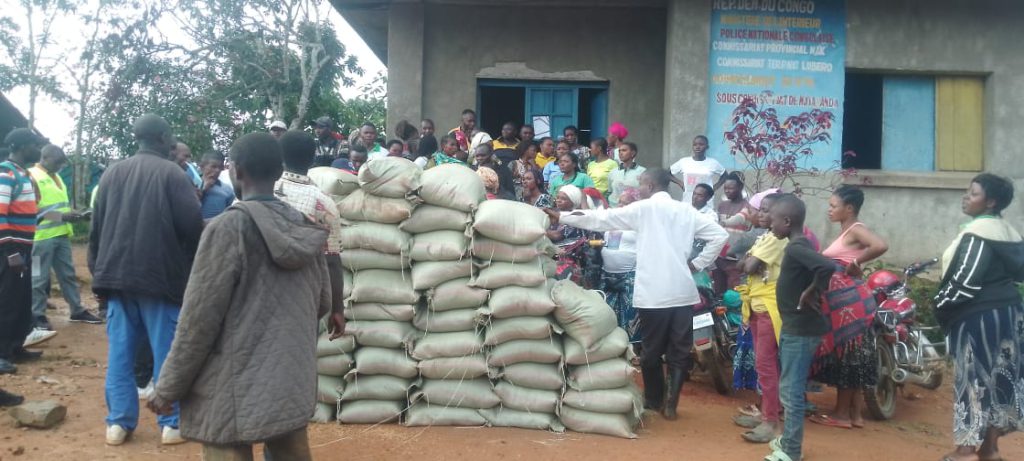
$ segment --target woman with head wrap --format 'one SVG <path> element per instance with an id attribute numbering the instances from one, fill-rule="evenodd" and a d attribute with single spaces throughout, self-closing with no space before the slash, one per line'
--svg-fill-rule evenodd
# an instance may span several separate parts
<path id="1" fill-rule="evenodd" d="M 467 152 L 472 153 L 476 151 L 476 148 L 482 145 L 487 144 L 489 145 L 492 141 L 491 137 L 488 133 L 483 131 L 479 131 L 473 135 L 470 141 L 470 146 Z"/>
<path id="2" fill-rule="evenodd" d="M 600 234 L 590 232 L 571 226 L 560 223 L 551 227 L 548 231 L 548 236 L 559 248 L 559 254 L 557 260 L 556 278 L 560 280 L 570 280 L 587 289 L 594 289 L 599 282 L 600 267 L 598 253 L 589 246 L 589 240 L 601 238 Z M 555 200 L 555 207 L 561 211 L 571 211 L 581 209 L 588 209 L 588 196 L 579 188 L 571 184 L 565 184 L 558 189 Z"/>
<path id="3" fill-rule="evenodd" d="M 584 208 L 589 209 L 606 209 L 610 207 L 607 200 L 604 196 L 602 192 L 594 187 L 587 187 L 582 189 L 584 196 L 585 205 Z"/>
<path id="4" fill-rule="evenodd" d="M 581 189 L 571 184 L 567 184 L 560 187 L 555 195 L 554 205 L 560 211 L 571 211 L 579 209 L 585 209 L 584 204 L 584 195 Z M 552 225 L 547 232 L 548 236 L 553 243 L 560 245 L 567 245 L 573 243 L 586 236 L 583 230 L 570 226 L 562 224 Z"/>
<path id="5" fill-rule="evenodd" d="M 499 179 L 497 173 L 492 169 L 488 167 L 480 167 L 476 170 L 485 187 L 487 200 L 498 199 Z"/>
<path id="6" fill-rule="evenodd" d="M 767 210 L 776 197 L 781 193 L 781 189 L 777 188 L 771 188 L 754 195 L 749 201 L 750 209 L 743 211 L 747 218 L 753 225 L 752 229 L 735 238 L 730 239 L 730 244 L 727 250 L 726 257 L 743 258 L 752 247 L 759 237 L 768 231 L 769 223 L 769 218 Z"/>
<path id="7" fill-rule="evenodd" d="M 618 153 L 619 144 L 627 138 L 629 134 L 629 130 L 620 122 L 613 122 L 608 129 L 608 133 L 606 137 L 608 148 L 609 156 L 617 162 L 620 161 Z"/>

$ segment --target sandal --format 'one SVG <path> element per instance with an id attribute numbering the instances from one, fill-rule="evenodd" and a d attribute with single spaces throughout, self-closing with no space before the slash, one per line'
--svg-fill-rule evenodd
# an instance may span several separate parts
<path id="1" fill-rule="evenodd" d="M 827 415 L 819 414 L 819 415 L 810 416 L 809 420 L 814 423 L 830 427 L 850 429 L 854 426 L 849 422 L 842 422 L 834 419 Z"/>
<path id="2" fill-rule="evenodd" d="M 793 461 L 786 453 L 780 450 L 773 450 L 770 454 L 764 457 L 764 461 Z"/>

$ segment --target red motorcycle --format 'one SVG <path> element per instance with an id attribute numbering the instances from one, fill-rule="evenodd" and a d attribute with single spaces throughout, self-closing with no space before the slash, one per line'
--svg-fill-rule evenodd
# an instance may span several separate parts
<path id="1" fill-rule="evenodd" d="M 942 384 L 944 359 L 936 349 L 946 343 L 931 343 L 923 332 L 938 328 L 917 325 L 915 317 L 917 306 L 913 299 L 909 298 L 909 279 L 925 271 L 939 260 L 933 259 L 929 261 L 913 264 L 905 269 L 902 278 L 889 271 L 881 270 L 871 273 L 866 282 L 873 291 L 878 305 L 873 326 L 875 347 L 878 358 L 878 383 L 874 389 L 865 389 L 865 403 L 872 417 L 879 420 L 891 419 L 895 411 L 897 391 L 909 383 L 932 390 L 936 389 Z"/>

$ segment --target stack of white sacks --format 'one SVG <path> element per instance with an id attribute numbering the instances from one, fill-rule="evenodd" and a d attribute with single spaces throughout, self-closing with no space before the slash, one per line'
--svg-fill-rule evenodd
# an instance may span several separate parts
<path id="1" fill-rule="evenodd" d="M 564 359 L 561 329 L 550 315 L 556 307 L 550 296 L 554 276 L 553 248 L 545 235 L 549 220 L 542 211 L 527 204 L 501 200 L 494 200 L 483 203 L 475 216 L 473 253 L 482 268 L 470 283 L 474 286 L 492 290 L 488 304 L 490 318 L 485 337 L 488 364 L 502 406 L 481 413 L 490 425 L 495 426 L 564 431 L 556 416 L 560 398 L 565 387 L 563 369 Z"/>
<path id="2" fill-rule="evenodd" d="M 330 342 L 323 321 L 318 345 L 318 407 L 313 421 L 329 421 L 335 414 L 343 424 L 372 424 L 402 420 L 408 426 L 442 425 L 515 427 L 559 431 L 570 430 L 632 438 L 643 407 L 629 360 L 628 334 L 616 326 L 615 315 L 598 292 L 584 290 L 569 281 L 554 281 L 554 247 L 546 237 L 547 215 L 530 205 L 504 200 L 485 201 L 483 185 L 476 173 L 462 165 L 442 165 L 423 172 L 405 159 L 391 158 L 372 161 L 360 170 L 358 185 L 349 173 L 311 170 L 310 177 L 336 200 L 345 225 L 342 232 L 347 328 L 346 335 Z"/>
<path id="3" fill-rule="evenodd" d="M 642 401 L 635 384 L 636 369 L 631 366 L 627 331 L 617 327 L 615 314 L 598 291 L 586 291 L 570 281 L 558 281 L 550 292 L 556 306 L 554 314 L 560 326 L 566 330 L 565 357 L 568 367 L 568 389 L 562 397 L 559 416 L 561 421 L 568 429 L 579 432 L 604 434 L 635 439 L 634 427 L 638 424 L 642 411 Z"/>
<path id="4" fill-rule="evenodd" d="M 411 323 L 421 294 L 413 288 L 410 258 L 411 236 L 399 228 L 400 224 L 411 217 L 416 204 L 413 193 L 419 188 L 420 170 L 410 161 L 400 158 L 385 158 L 363 165 L 358 176 L 361 188 L 342 200 L 338 206 L 339 213 L 345 222 L 341 236 L 343 265 L 352 273 L 351 291 L 346 298 L 347 333 L 355 337 L 354 367 L 345 377 L 345 385 L 340 397 L 339 420 L 344 423 L 367 424 L 397 421 L 406 406 L 408 395 L 417 374 L 416 362 L 408 356 L 407 350 L 417 334 Z"/>
<path id="5" fill-rule="evenodd" d="M 356 346 L 354 335 L 345 335 L 331 342 L 325 321 L 320 321 L 317 347 L 318 399 L 316 410 L 311 420 L 315 422 L 328 422 L 334 420 L 337 414 L 338 403 L 344 390 L 344 376 L 351 370 L 354 360 L 352 355 Z M 334 168 L 321 167 L 311 169 L 308 174 L 311 180 L 323 191 L 334 199 L 336 206 L 348 196 L 359 189 L 358 178 L 354 175 Z M 347 298 L 352 288 L 352 274 L 346 270 L 344 277 L 344 291 L 343 296 Z"/>
<path id="6" fill-rule="evenodd" d="M 334 420 L 337 413 L 337 406 L 344 389 L 344 376 L 352 369 L 353 361 L 352 353 L 356 346 L 354 336 L 346 335 L 331 341 L 327 332 L 325 323 L 321 322 L 320 334 L 317 344 L 317 384 L 318 388 L 316 409 L 311 421 L 318 422 L 328 422 Z"/>
<path id="7" fill-rule="evenodd" d="M 410 399 L 410 405 L 403 424 L 410 426 L 445 425 L 478 426 L 486 423 L 476 410 L 497 406 L 498 399 L 487 377 L 486 363 L 482 354 L 483 345 L 481 324 L 485 321 L 483 308 L 488 292 L 467 286 L 475 268 L 469 253 L 472 214 L 485 198 L 485 191 L 477 174 L 464 166 L 442 165 L 424 172 L 419 196 L 423 203 L 409 220 L 403 224 L 403 229 L 413 234 L 412 250 L 414 287 L 427 292 L 426 303 L 420 305 L 413 322 L 420 334 L 411 354 L 419 363 L 420 379 Z"/>

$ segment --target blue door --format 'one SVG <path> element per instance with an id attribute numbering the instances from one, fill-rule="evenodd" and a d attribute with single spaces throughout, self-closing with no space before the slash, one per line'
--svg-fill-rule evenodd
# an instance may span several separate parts
<path id="1" fill-rule="evenodd" d="M 500 132 L 501 122 L 522 118 L 522 123 L 534 124 L 537 138 L 549 136 L 557 140 L 563 135 L 565 127 L 572 125 L 578 127 L 582 140 L 605 136 L 608 118 L 608 84 L 603 82 L 569 82 L 480 79 L 478 83 L 478 99 L 477 103 L 478 125 L 495 137 Z M 542 127 L 536 121 L 542 121 L 546 126 Z M 516 104 L 517 99 L 522 105 Z"/>
<path id="2" fill-rule="evenodd" d="M 574 88 L 559 88 L 527 87 L 526 97 L 527 101 L 526 113 L 527 123 L 534 123 L 539 117 L 543 120 L 547 120 L 549 132 L 545 135 L 558 139 L 562 134 L 566 126 L 577 124 L 578 90 Z M 539 139 L 543 132 L 543 128 L 534 126 Z"/>

